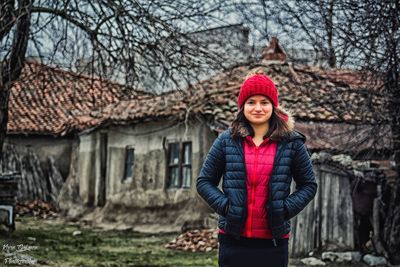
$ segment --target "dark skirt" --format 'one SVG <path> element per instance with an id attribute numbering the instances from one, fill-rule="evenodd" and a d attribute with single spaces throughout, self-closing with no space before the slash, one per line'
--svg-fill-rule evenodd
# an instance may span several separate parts
<path id="1" fill-rule="evenodd" d="M 240 239 L 236 239 L 229 235 L 225 234 L 218 234 L 219 244 L 219 267 L 244 267 L 248 266 L 255 267 L 287 267 L 288 263 L 288 239 L 282 239 L 276 240 L 276 247 L 271 239 L 257 239 L 240 237 Z"/>

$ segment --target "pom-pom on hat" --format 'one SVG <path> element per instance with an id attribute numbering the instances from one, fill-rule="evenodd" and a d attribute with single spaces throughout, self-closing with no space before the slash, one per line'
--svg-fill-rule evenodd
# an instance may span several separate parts
<path id="1" fill-rule="evenodd" d="M 240 88 L 240 92 L 238 98 L 238 105 L 240 109 L 248 98 L 254 95 L 264 95 L 268 97 L 271 101 L 274 107 L 278 107 L 278 93 L 274 83 L 267 75 L 263 74 L 254 74 L 245 80 Z"/>

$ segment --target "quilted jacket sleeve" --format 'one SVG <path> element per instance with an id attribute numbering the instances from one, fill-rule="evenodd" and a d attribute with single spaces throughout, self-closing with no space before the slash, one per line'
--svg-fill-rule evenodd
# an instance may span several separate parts
<path id="1" fill-rule="evenodd" d="M 223 140 L 221 134 L 214 142 L 204 162 L 198 178 L 196 183 L 197 191 L 200 195 L 217 214 L 224 216 L 228 199 L 218 187 L 220 181 L 225 168 L 225 156 L 223 146 L 222 144 Z"/>
<path id="2" fill-rule="evenodd" d="M 317 185 L 310 157 L 306 146 L 302 140 L 298 139 L 296 142 L 296 150 L 292 168 L 293 178 L 296 184 L 296 191 L 291 194 L 286 199 L 284 203 L 286 210 L 286 220 L 290 219 L 297 215 L 300 211 L 304 209 L 307 205 L 314 197 L 317 191 Z"/>

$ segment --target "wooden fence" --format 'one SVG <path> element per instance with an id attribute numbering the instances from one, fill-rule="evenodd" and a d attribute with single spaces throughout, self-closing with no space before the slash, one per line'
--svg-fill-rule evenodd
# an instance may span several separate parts
<path id="1" fill-rule="evenodd" d="M 314 163 L 314 169 L 318 185 L 318 190 L 315 199 L 296 217 L 291 221 L 292 225 L 292 229 L 289 247 L 291 255 L 305 255 L 311 251 L 324 250 L 354 250 L 353 212 L 350 182 L 350 175 L 344 169 L 334 165 Z"/>

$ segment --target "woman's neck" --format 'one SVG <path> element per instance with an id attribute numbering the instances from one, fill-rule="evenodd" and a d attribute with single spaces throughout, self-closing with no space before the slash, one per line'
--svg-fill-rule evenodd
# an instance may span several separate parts
<path id="1" fill-rule="evenodd" d="M 261 124 L 255 125 L 251 124 L 252 129 L 253 127 L 254 134 L 254 138 L 257 139 L 262 140 L 263 138 L 267 133 L 269 129 L 269 124 L 267 123 L 263 123 L 265 124 Z"/>

